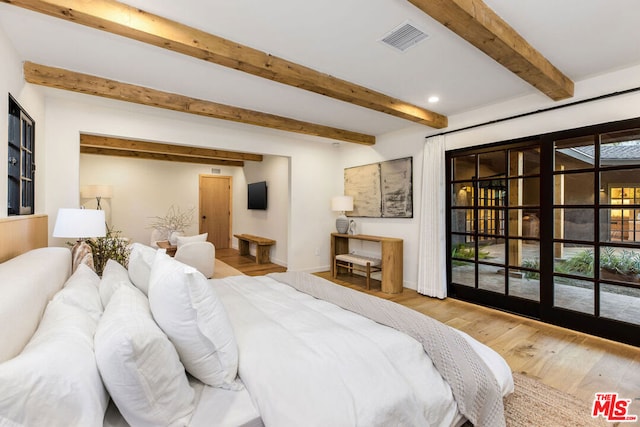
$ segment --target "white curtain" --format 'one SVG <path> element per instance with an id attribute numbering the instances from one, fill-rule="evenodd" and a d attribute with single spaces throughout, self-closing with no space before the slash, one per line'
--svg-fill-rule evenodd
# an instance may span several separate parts
<path id="1" fill-rule="evenodd" d="M 443 299 L 447 296 L 446 275 L 446 254 L 445 179 L 445 136 L 434 136 L 425 141 L 422 174 L 422 192 L 421 197 L 422 203 L 420 219 L 419 252 L 418 275 L 417 291 L 422 294 Z"/>

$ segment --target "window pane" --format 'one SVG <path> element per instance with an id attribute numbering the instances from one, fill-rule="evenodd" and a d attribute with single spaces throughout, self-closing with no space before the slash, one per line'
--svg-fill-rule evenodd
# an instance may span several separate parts
<path id="1" fill-rule="evenodd" d="M 638 216 L 640 213 L 640 209 L 626 209 L 604 208 L 600 210 L 600 240 L 604 242 L 615 242 L 636 243 L 640 244 L 640 220 Z"/>
<path id="2" fill-rule="evenodd" d="M 584 313 L 590 314 L 594 314 L 594 284 L 589 281 L 581 280 L 559 277 L 555 277 L 554 282 L 554 306 Z"/>
<path id="3" fill-rule="evenodd" d="M 579 276 L 590 277 L 594 277 L 594 250 L 593 246 L 582 246 L 559 243 L 554 243 L 554 271 L 561 273 Z"/>
<path id="4" fill-rule="evenodd" d="M 474 199 L 473 196 L 473 184 L 469 182 L 462 183 L 452 184 L 452 194 L 451 200 L 452 206 L 473 206 Z"/>
<path id="5" fill-rule="evenodd" d="M 559 174 L 554 177 L 554 204 L 559 205 L 592 205 L 594 202 L 594 173 L 563 174 Z"/>
<path id="6" fill-rule="evenodd" d="M 509 206 L 539 206 L 540 202 L 540 179 L 536 177 L 534 178 L 527 178 L 509 179 Z"/>
<path id="7" fill-rule="evenodd" d="M 534 148 L 528 148 L 516 150 L 509 150 L 509 176 L 513 176 L 532 175 L 540 173 L 540 149 L 536 147 Z"/>
<path id="8" fill-rule="evenodd" d="M 504 219 L 505 211 L 502 209 L 478 209 L 478 233 L 495 236 L 504 236 Z"/>
<path id="9" fill-rule="evenodd" d="M 452 159 L 453 177 L 454 181 L 469 180 L 475 178 L 476 174 L 475 170 L 476 162 L 476 155 L 467 155 L 465 156 L 456 157 Z"/>
<path id="10" fill-rule="evenodd" d="M 504 150 L 493 152 L 478 154 L 479 162 L 479 178 L 496 177 L 502 177 L 506 175 L 506 154 Z"/>
<path id="11" fill-rule="evenodd" d="M 501 264 L 505 264 L 506 259 L 505 254 L 505 239 L 490 239 L 486 238 L 479 241 L 479 246 L 478 259 L 493 263 Z"/>
<path id="12" fill-rule="evenodd" d="M 586 136 L 556 141 L 554 153 L 554 170 L 559 171 L 592 168 L 594 165 L 594 137 L 590 135 Z"/>
<path id="13" fill-rule="evenodd" d="M 451 231 L 455 233 L 472 233 L 474 230 L 474 224 L 473 217 L 474 211 L 471 209 L 451 209 Z"/>
<path id="14" fill-rule="evenodd" d="M 509 236 L 522 237 L 528 237 L 539 238 L 540 222 L 539 220 L 540 216 L 539 210 L 523 209 L 509 209 Z"/>
<path id="15" fill-rule="evenodd" d="M 533 272 L 522 270 L 515 270 L 511 269 L 508 280 L 509 280 L 509 295 L 535 301 L 540 301 L 540 291 L 539 272 Z"/>
<path id="16" fill-rule="evenodd" d="M 505 292 L 505 275 L 503 267 L 499 267 L 487 265 L 479 264 L 478 288 L 504 294 Z"/>
<path id="17" fill-rule="evenodd" d="M 456 256 L 458 258 L 462 258 L 475 259 L 475 254 L 474 235 L 451 234 L 451 245 L 453 249 L 452 251 L 452 256 Z M 465 249 L 461 251 L 457 255 L 453 255 L 456 253 L 456 249 L 460 248 Z"/>
<path id="18" fill-rule="evenodd" d="M 506 180 L 502 179 L 494 179 L 496 180 L 478 181 L 478 206 L 505 206 L 506 188 Z"/>
<path id="19" fill-rule="evenodd" d="M 603 280 L 613 280 L 638 284 L 640 281 L 640 249 L 634 249 L 607 247 L 600 247 L 600 278 Z"/>
<path id="20" fill-rule="evenodd" d="M 456 260 L 452 260 L 452 283 L 458 284 L 471 287 L 475 287 L 475 263 Z"/>
<path id="21" fill-rule="evenodd" d="M 600 289 L 600 316 L 635 324 L 640 325 L 640 289 L 631 288 L 606 284 L 601 284 Z"/>
<path id="22" fill-rule="evenodd" d="M 509 265 L 513 267 L 525 267 L 539 270 L 540 248 L 540 244 L 536 241 L 532 241 L 516 239 L 509 239 Z"/>
<path id="23" fill-rule="evenodd" d="M 554 238 L 558 239 L 592 241 L 595 239 L 594 216 L 594 209 L 580 209 L 554 208 Z"/>
<path id="24" fill-rule="evenodd" d="M 602 194 L 601 203 L 610 204 L 640 204 L 640 194 L 637 194 L 640 187 L 640 167 L 633 169 L 629 169 L 606 171 L 600 172 L 600 189 Z"/>
<path id="25" fill-rule="evenodd" d="M 614 132 L 601 135 L 600 157 L 600 166 L 613 166 L 623 164 L 635 164 L 640 165 L 640 129 L 631 129 L 626 131 Z"/>

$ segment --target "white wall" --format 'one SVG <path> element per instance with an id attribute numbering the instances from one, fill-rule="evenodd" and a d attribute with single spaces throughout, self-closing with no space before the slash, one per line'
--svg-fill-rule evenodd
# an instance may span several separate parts
<path id="1" fill-rule="evenodd" d="M 45 154 L 47 149 L 44 129 L 44 96 L 33 86 L 25 83 L 22 74 L 22 60 L 15 51 L 1 28 L 0 29 L 0 78 L 0 131 L 3 136 L 1 140 L 5 142 L 4 148 L 0 151 L 0 176 L 2 176 L 0 188 L 0 217 L 7 217 L 7 207 L 8 187 L 7 183 L 8 151 L 6 146 L 8 127 L 8 94 L 10 93 L 22 107 L 35 121 L 35 157 L 37 168 L 36 172 L 35 205 L 36 213 L 42 213 L 46 212 L 44 195 L 46 188 L 45 171 Z"/>
<path id="2" fill-rule="evenodd" d="M 290 270 L 317 271 L 329 268 L 329 236 L 333 229 L 334 215 L 329 206 L 329 200 L 338 190 L 338 181 L 330 178 L 342 174 L 336 159 L 337 152 L 330 142 L 317 138 L 291 135 L 286 133 L 109 100 L 46 89 L 46 139 L 48 144 L 56 149 L 47 151 L 46 164 L 46 179 L 49 184 L 46 194 L 48 213 L 53 216 L 49 226 L 51 232 L 58 208 L 79 206 L 80 170 L 79 133 L 107 135 L 264 154 L 272 156 L 288 156 L 284 161 L 282 157 L 267 158 L 266 179 L 278 185 L 270 192 L 276 196 L 276 206 L 287 196 L 290 200 L 280 220 L 287 223 L 272 225 L 278 235 L 276 239 L 285 251 L 283 255 L 276 251 L 273 258 L 286 264 Z M 111 178 L 120 185 L 134 186 L 132 178 L 161 180 L 157 166 L 129 177 L 124 172 L 111 172 Z M 92 175 L 91 170 L 99 170 L 107 157 L 83 156 L 83 160 L 93 157 L 83 170 L 83 180 L 96 180 L 87 184 L 103 184 L 102 177 Z M 234 179 L 234 199 L 241 199 L 242 174 L 235 174 Z M 148 191 L 153 194 L 164 193 L 166 188 L 147 183 L 139 191 Z M 115 210 L 120 201 L 114 194 L 113 222 L 124 221 Z M 137 225 L 137 230 L 124 230 L 142 240 L 146 238 Z M 138 208 L 130 213 L 141 218 L 147 215 Z M 50 239 L 51 244 L 60 245 L 65 241 L 58 239 Z M 238 227 L 248 223 L 243 219 L 236 219 Z M 283 162 L 290 162 L 290 172 L 285 171 Z M 288 179 L 290 189 L 281 191 L 275 189 L 284 188 Z M 244 232 L 234 224 L 234 230 Z M 280 215 L 279 210 L 274 209 L 273 213 Z M 113 170 L 108 164 L 104 169 Z"/>
<path id="3" fill-rule="evenodd" d="M 234 183 L 235 190 L 234 199 L 234 212 L 233 225 L 234 233 L 240 233 L 251 234 L 276 240 L 276 245 L 271 248 L 271 261 L 283 265 L 287 266 L 288 250 L 288 234 L 290 193 L 289 158 L 280 156 L 272 156 L 266 155 L 261 162 L 246 162 L 241 174 Z M 267 210 L 247 210 L 247 184 L 266 180 L 268 188 L 268 205 Z M 238 248 L 237 239 L 233 238 L 233 247 Z M 255 248 L 251 245 L 251 253 L 255 255 Z"/>

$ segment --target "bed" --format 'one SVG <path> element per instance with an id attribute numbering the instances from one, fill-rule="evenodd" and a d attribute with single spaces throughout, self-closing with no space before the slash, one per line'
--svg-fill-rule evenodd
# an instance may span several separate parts
<path id="1" fill-rule="evenodd" d="M 100 280 L 84 267 L 69 275 L 70 256 L 65 248 L 35 249 L 0 265 L 0 314 L 17 305 L 24 310 L 13 312 L 13 325 L 29 318 L 18 334 L 3 321 L 0 350 L 0 425 L 35 425 L 46 420 L 47 425 L 90 425 L 121 426 L 132 425 L 247 426 L 462 425 L 470 413 L 478 425 L 503 425 L 502 397 L 512 392 L 513 382 L 508 365 L 497 353 L 464 334 L 440 324 L 426 339 L 421 328 L 390 324 L 403 317 L 391 306 L 375 307 L 370 315 L 375 321 L 356 313 L 370 308 L 374 298 L 303 273 L 287 273 L 256 277 L 240 276 L 209 280 L 158 251 L 139 245 L 128 271 L 113 263 Z M 135 348 L 150 365 L 143 369 L 128 360 L 113 368 L 112 358 L 129 357 L 127 351 L 121 351 L 117 328 L 131 328 L 133 324 L 144 343 Z M 213 377 L 199 366 L 202 355 L 191 354 L 209 333 L 216 341 L 217 370 Z M 86 353 L 87 358 L 74 363 L 38 348 L 51 334 L 56 334 L 58 354 L 73 349 L 74 359 Z M 65 324 L 82 318 L 81 338 L 60 346 L 75 327 L 52 326 L 52 317 Z M 59 391 L 53 386 L 61 381 L 92 390 L 76 397 L 73 390 Z M 169 324 L 183 302 L 193 317 Z M 467 377 L 470 366 L 489 375 L 483 381 Z M 17 279 L 32 282 L 28 292 L 14 293 Z M 187 277 L 187 291 L 174 294 L 177 277 Z M 442 365 L 455 357 L 470 358 L 461 368 L 454 359 L 449 367 Z M 452 333 L 442 345 L 431 337 Z M 45 281 L 50 286 L 44 297 L 39 290 Z M 352 301 L 344 292 L 363 295 Z M 348 310 L 334 304 L 349 300 Z M 141 377 L 145 381 L 132 384 L 131 379 Z M 156 270 L 159 257 L 166 264 Z M 32 304 L 34 295 L 39 295 L 39 302 Z M 148 393 L 153 400 L 141 402 Z M 48 270 L 59 274 L 42 276 Z M 219 369 L 226 361 L 230 369 Z M 29 381 L 39 384 L 30 390 Z M 143 276 L 146 288 L 138 284 Z M 389 309 L 388 318 L 379 317 Z M 466 403 L 459 400 L 467 393 Z"/>

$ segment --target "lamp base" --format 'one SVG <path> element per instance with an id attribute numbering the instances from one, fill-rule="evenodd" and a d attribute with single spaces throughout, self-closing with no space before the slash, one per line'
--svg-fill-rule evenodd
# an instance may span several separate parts
<path id="1" fill-rule="evenodd" d="M 344 234 L 348 231 L 349 227 L 349 221 L 345 215 L 340 215 L 336 220 L 336 228 L 338 232 L 339 233 Z"/>
<path id="2" fill-rule="evenodd" d="M 71 248 L 72 254 L 72 272 L 75 272 L 77 268 L 80 264 L 85 264 L 95 271 L 92 250 L 88 243 L 83 240 L 78 240 L 76 244 Z"/>

